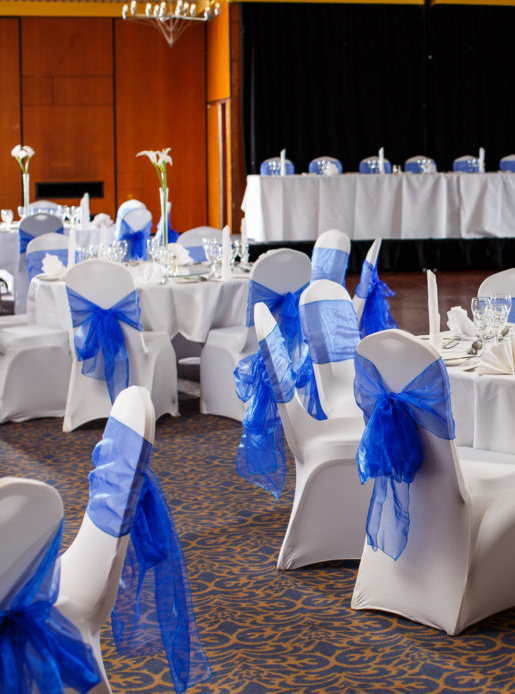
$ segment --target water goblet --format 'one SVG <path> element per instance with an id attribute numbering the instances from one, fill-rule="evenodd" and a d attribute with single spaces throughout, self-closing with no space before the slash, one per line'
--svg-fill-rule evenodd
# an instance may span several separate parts
<path id="1" fill-rule="evenodd" d="M 483 351 L 484 351 L 484 342 L 492 336 L 492 320 L 493 322 L 491 303 L 489 297 L 474 297 L 471 301 L 471 309 L 476 333 L 483 343 Z"/>
<path id="2" fill-rule="evenodd" d="M 1 219 L 2 221 L 8 229 L 10 229 L 12 221 L 13 221 L 13 211 L 10 209 L 2 209 L 0 212 Z"/>
<path id="3" fill-rule="evenodd" d="M 511 309 L 512 302 L 511 295 L 507 294 L 495 293 L 491 296 L 490 300 L 492 311 L 492 320 L 495 336 L 498 342 L 503 339 L 503 332 L 507 322 Z"/>

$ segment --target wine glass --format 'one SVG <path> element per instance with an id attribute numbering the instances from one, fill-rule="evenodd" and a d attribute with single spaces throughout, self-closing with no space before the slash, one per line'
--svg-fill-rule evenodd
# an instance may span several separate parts
<path id="1" fill-rule="evenodd" d="M 491 334 L 492 328 L 492 309 L 490 299 L 489 297 L 474 297 L 471 301 L 471 308 L 475 330 L 482 343 L 481 353 L 484 353 L 484 346 L 486 341 Z"/>
<path id="2" fill-rule="evenodd" d="M 503 336 L 503 331 L 508 321 L 508 318 L 511 310 L 512 302 L 511 295 L 509 294 L 494 293 L 491 297 L 490 300 L 492 311 L 492 322 L 495 335 L 498 341 L 502 340 Z"/>
<path id="3" fill-rule="evenodd" d="M 1 219 L 4 224 L 5 224 L 6 228 L 10 229 L 13 218 L 14 217 L 13 212 L 11 209 L 2 209 L 0 212 Z"/>

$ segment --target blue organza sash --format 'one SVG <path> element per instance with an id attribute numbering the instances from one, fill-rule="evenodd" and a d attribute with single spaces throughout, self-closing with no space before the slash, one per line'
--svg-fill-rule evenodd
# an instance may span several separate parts
<path id="1" fill-rule="evenodd" d="M 152 221 L 151 219 L 143 229 L 136 231 L 131 228 L 123 218 L 120 227 L 120 240 L 124 240 L 127 241 L 128 248 L 126 258 L 128 260 L 147 260 L 147 240 L 150 236 L 152 227 Z"/>
<path id="2" fill-rule="evenodd" d="M 42 267 L 44 258 L 47 254 L 55 256 L 61 261 L 65 268 L 67 267 L 68 259 L 68 249 L 53 249 L 51 250 L 34 251 L 27 254 L 27 266 L 30 280 L 34 277 L 34 276 L 43 272 L 43 268 Z"/>
<path id="3" fill-rule="evenodd" d="M 83 361 L 82 374 L 88 377 L 106 381 L 112 403 L 119 392 L 128 386 L 129 378 L 129 359 L 121 323 L 125 323 L 138 331 L 142 331 L 139 301 L 136 290 L 132 291 L 109 309 L 104 309 L 67 287 L 67 292 L 72 318 L 73 327 L 78 327 L 74 337 L 74 343 L 78 361 Z"/>
<path id="4" fill-rule="evenodd" d="M 348 265 L 349 257 L 348 253 L 339 249 L 321 248 L 315 246 L 312 255 L 312 265 L 311 282 L 321 279 L 327 279 L 345 286 L 345 277 Z"/>
<path id="5" fill-rule="evenodd" d="M 515 322 L 515 302 L 513 297 L 511 300 L 511 307 L 510 312 L 508 318 L 508 322 L 512 323 Z"/>
<path id="6" fill-rule="evenodd" d="M 4 694 L 32 694 L 34 686 L 46 694 L 61 694 L 66 686 L 82 693 L 87 692 L 100 681 L 100 674 L 90 646 L 83 643 L 79 630 L 54 607 L 59 588 L 59 570 L 56 562 L 61 540 L 62 522 L 52 541 L 27 571 L 21 586 L 16 588 L 16 594 L 5 597 L 0 608 L 0 691 Z"/>
<path id="7" fill-rule="evenodd" d="M 362 266 L 362 270 L 359 283 L 355 292 L 358 297 L 366 299 L 360 322 L 360 331 L 361 337 L 390 328 L 398 328 L 397 324 L 391 315 L 387 299 L 395 294 L 378 276 L 377 266 L 372 266 L 369 262 L 365 260 Z"/>
<path id="8" fill-rule="evenodd" d="M 246 326 L 250 327 L 254 325 L 254 308 L 257 303 L 264 302 L 281 326 L 281 330 L 285 334 L 288 346 L 293 341 L 300 337 L 299 344 L 302 339 L 300 336 L 300 326 L 298 313 L 298 309 L 300 297 L 307 285 L 305 285 L 293 293 L 289 292 L 281 294 L 253 280 L 250 280 L 246 316 Z"/>
<path id="9" fill-rule="evenodd" d="M 180 692 L 210 676 L 211 671 L 200 641 L 195 619 L 184 556 L 174 525 L 172 515 L 158 481 L 149 467 L 152 445 L 128 427 L 110 416 L 102 440 L 96 447 L 93 454 L 94 469 L 90 474 L 90 499 L 87 511 L 92 521 L 105 532 L 115 537 L 123 536 L 130 532 L 130 539 L 112 619 L 113 634 L 118 651 L 123 654 L 144 655 L 165 651 L 176 692 Z"/>
<path id="10" fill-rule="evenodd" d="M 306 334 L 312 361 L 317 364 L 323 364 L 343 361 L 354 357 L 356 347 L 360 339 L 357 318 L 352 302 L 339 299 L 337 300 L 323 300 L 302 304 L 299 309 L 302 325 Z"/>
<path id="11" fill-rule="evenodd" d="M 355 392 L 356 402 L 363 411 L 366 426 L 356 457 L 360 479 L 363 484 L 370 478 L 375 478 L 374 487 L 367 519 L 367 538 L 374 551 L 378 548 L 396 560 L 407 545 L 409 526 L 409 485 L 413 481 L 423 459 L 423 453 L 418 427 L 423 428 L 442 439 L 450 440 L 454 438 L 454 428 L 447 371 L 441 358 L 432 363 L 398 393 L 388 392 L 380 374 L 374 364 L 357 353 L 355 359 Z"/>
<path id="12" fill-rule="evenodd" d="M 201 263 L 206 261 L 206 257 L 205 252 L 203 246 L 187 246 L 187 250 L 190 256 L 195 263 Z"/>
<path id="13" fill-rule="evenodd" d="M 284 340 L 278 324 L 266 339 L 260 342 L 260 351 L 241 360 L 234 372 L 237 396 L 243 401 L 248 403 L 242 423 L 244 430 L 237 450 L 236 463 L 238 471 L 243 477 L 270 492 L 277 501 L 283 488 L 285 479 L 285 464 L 284 435 L 276 402 L 290 402 L 295 392 L 297 377 L 286 351 Z M 272 376 L 271 381 L 265 363 L 270 365 L 269 371 Z"/>
<path id="14" fill-rule="evenodd" d="M 20 228 L 18 230 L 18 235 L 19 253 L 22 254 L 26 252 L 27 246 L 35 237 L 31 234 L 27 233 L 27 232 Z M 64 230 L 62 227 L 56 230 L 53 230 L 53 233 L 57 233 L 64 234 Z"/>
<path id="15" fill-rule="evenodd" d="M 513 160 L 502 161 L 502 159 L 499 165 L 499 169 L 502 171 L 508 171 L 515 172 L 515 160 L 511 159 Z"/>

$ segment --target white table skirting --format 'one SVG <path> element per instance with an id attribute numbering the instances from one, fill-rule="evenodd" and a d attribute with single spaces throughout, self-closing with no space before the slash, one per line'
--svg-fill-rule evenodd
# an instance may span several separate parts
<path id="1" fill-rule="evenodd" d="M 353 239 L 369 240 L 378 237 L 389 239 L 508 237 L 515 236 L 515 174 L 507 173 L 468 174 L 454 173 L 383 175 L 352 174 L 333 176 L 302 175 L 280 176 L 248 176 L 242 208 L 245 214 L 248 239 L 261 242 L 314 240 L 324 231 L 334 228 L 343 230 Z"/>

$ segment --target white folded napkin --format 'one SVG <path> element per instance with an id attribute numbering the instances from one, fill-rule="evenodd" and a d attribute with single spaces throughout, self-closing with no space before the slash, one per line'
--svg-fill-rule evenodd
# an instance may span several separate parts
<path id="1" fill-rule="evenodd" d="M 286 175 L 286 150 L 282 149 L 280 153 L 280 175 L 282 176 Z"/>
<path id="2" fill-rule="evenodd" d="M 108 227 L 112 226 L 113 222 L 111 218 L 108 214 L 102 213 L 98 213 L 93 219 L 93 226 L 98 228 L 102 228 L 103 226 Z"/>
<path id="3" fill-rule="evenodd" d="M 173 244 L 176 254 L 176 262 L 177 266 L 183 266 L 192 264 L 194 262 L 189 253 L 186 247 L 178 243 Z"/>
<path id="4" fill-rule="evenodd" d="M 42 264 L 42 268 L 43 272 L 48 278 L 55 279 L 59 279 L 63 277 L 67 270 L 67 269 L 56 255 L 46 253 L 43 259 Z"/>
<path id="5" fill-rule="evenodd" d="M 379 173 L 384 173 L 384 147 L 381 147 L 378 152 L 378 161 Z"/>
<path id="6" fill-rule="evenodd" d="M 476 333 L 475 334 L 474 324 L 472 320 L 468 318 L 467 311 L 460 306 L 454 306 L 447 313 L 448 320 L 447 323 L 448 328 L 457 336 L 475 337 Z"/>
<path id="7" fill-rule="evenodd" d="M 231 279 L 231 268 L 230 264 L 231 258 L 231 252 L 230 231 L 228 226 L 224 226 L 222 233 L 222 253 L 221 276 L 222 281 L 226 281 Z"/>
<path id="8" fill-rule="evenodd" d="M 89 194 L 85 193 L 82 198 L 80 203 L 81 221 L 81 228 L 84 229 L 88 228 L 90 221 L 90 213 L 89 198 Z"/>
<path id="9" fill-rule="evenodd" d="M 495 343 L 481 358 L 475 372 L 493 374 L 515 374 L 515 335 L 509 334 L 500 342 Z"/>
<path id="10" fill-rule="evenodd" d="M 438 308 L 438 298 L 436 278 L 435 274 L 431 271 L 427 269 L 428 304 L 429 326 L 429 340 L 431 345 L 436 349 L 440 349 L 442 340 L 441 338 L 440 321 L 440 316 Z"/>
<path id="11" fill-rule="evenodd" d="M 136 285 L 140 286 L 156 284 L 160 284 L 164 276 L 164 268 L 160 264 L 151 262 L 144 262 L 129 268 L 134 278 Z"/>

